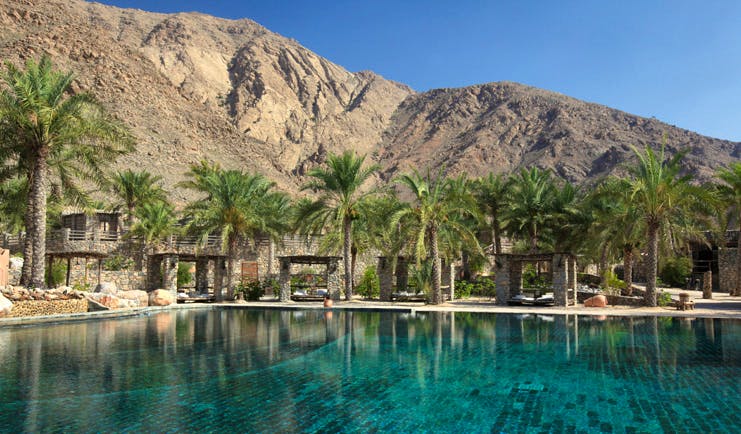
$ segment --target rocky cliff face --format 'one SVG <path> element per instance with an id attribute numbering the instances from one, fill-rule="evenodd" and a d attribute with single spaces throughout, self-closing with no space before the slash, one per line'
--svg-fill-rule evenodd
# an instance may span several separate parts
<path id="1" fill-rule="evenodd" d="M 665 139 L 668 152 L 688 151 L 684 163 L 687 169 L 702 179 L 710 179 L 717 167 L 741 157 L 741 144 L 707 137 L 651 119 L 643 118 L 603 106 L 584 102 L 556 93 L 514 83 L 501 82 L 456 89 L 440 89 L 408 97 L 399 107 L 392 118 L 392 125 L 385 135 L 380 154 L 387 175 L 412 168 L 446 165 L 448 172 L 477 174 L 515 170 L 519 167 L 535 166 L 552 169 L 563 178 L 576 182 L 597 179 L 608 174 L 625 172 L 625 163 L 635 159 L 630 145 L 641 149 L 646 145 L 660 145 Z"/>
<path id="2" fill-rule="evenodd" d="M 307 170 L 323 161 L 328 153 L 352 149 L 378 160 L 387 178 L 402 170 L 446 165 L 449 171 L 477 175 L 532 165 L 551 168 L 571 181 L 588 180 L 619 169 L 630 156 L 630 144 L 660 143 L 665 133 L 671 150 L 690 147 L 687 168 L 707 179 L 718 166 L 741 156 L 741 144 L 708 138 L 658 122 L 535 88 L 509 83 L 496 83 L 457 89 L 442 89 L 416 94 L 409 88 L 369 72 L 352 73 L 297 44 L 249 20 L 227 20 L 194 13 L 167 15 L 117 8 L 76 0 L 0 0 L 0 57 L 17 64 L 49 52 L 58 67 L 76 72 L 75 91 L 89 90 L 132 129 L 138 140 L 137 152 L 118 161 L 118 166 L 141 168 L 163 176 L 169 188 L 181 179 L 190 164 L 207 157 L 227 167 L 262 172 L 287 191 L 296 192 Z M 186 200 L 186 192 L 173 190 L 175 200 Z"/>
<path id="3" fill-rule="evenodd" d="M 121 159 L 119 165 L 146 169 L 163 176 L 169 187 L 179 181 L 190 164 L 206 158 L 220 162 L 223 166 L 261 172 L 289 191 L 296 191 L 306 170 L 324 160 L 327 153 L 355 149 L 362 153 L 371 153 L 377 146 L 394 110 L 405 97 L 413 93 L 409 88 L 369 72 L 352 73 L 307 50 L 296 42 L 280 36 L 249 20 L 226 20 L 195 13 L 168 15 L 116 8 L 77 0 L 0 0 L 0 57 L 20 65 L 25 59 L 38 59 L 42 53 L 49 53 L 58 67 L 76 72 L 75 91 L 88 90 L 102 100 L 109 109 L 131 127 L 138 140 L 137 153 Z M 185 192 L 175 191 L 176 199 L 185 199 Z"/>

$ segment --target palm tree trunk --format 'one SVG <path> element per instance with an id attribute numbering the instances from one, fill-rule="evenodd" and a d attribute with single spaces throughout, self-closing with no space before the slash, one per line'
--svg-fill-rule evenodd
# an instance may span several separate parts
<path id="1" fill-rule="evenodd" d="M 233 299 L 233 294 L 234 290 L 232 284 L 233 280 L 234 258 L 234 254 L 236 242 L 236 238 L 232 235 L 231 235 L 228 240 L 227 266 L 227 299 Z"/>
<path id="2" fill-rule="evenodd" d="M 23 240 L 23 256 L 24 260 L 20 278 L 19 285 L 24 286 L 28 285 L 31 280 L 31 274 L 33 259 L 33 246 L 32 242 L 33 224 L 32 205 L 29 200 L 28 203 L 24 218 L 25 228 L 26 229 L 25 236 Z"/>
<path id="3" fill-rule="evenodd" d="M 607 278 L 606 274 L 607 264 L 607 250 L 608 246 L 607 243 L 604 243 L 601 250 L 599 264 L 598 263 L 600 278 L 600 286 L 605 289 L 607 285 Z"/>
<path id="4" fill-rule="evenodd" d="M 353 295 L 352 280 L 351 253 L 351 247 L 352 243 L 351 236 L 352 222 L 349 218 L 345 218 L 343 222 L 343 229 L 344 233 L 343 240 L 343 261 L 345 278 L 344 287 L 346 300 L 351 300 Z"/>
<path id="5" fill-rule="evenodd" d="M 440 304 L 442 299 L 441 294 L 441 262 L 439 254 L 437 231 L 437 227 L 433 226 L 429 230 L 430 236 L 432 262 L 432 299 L 431 304 Z"/>
<path id="6" fill-rule="evenodd" d="M 356 270 L 357 258 L 358 250 L 356 246 L 353 244 L 351 248 L 351 278 L 352 286 L 354 289 L 355 283 L 354 279 Z"/>
<path id="7" fill-rule="evenodd" d="M 39 288 L 43 288 L 45 281 L 45 268 L 46 224 L 46 186 L 48 147 L 42 147 L 38 152 L 34 162 L 33 174 L 29 191 L 30 203 L 32 211 L 32 224 L 33 230 L 28 234 L 32 239 L 32 246 L 33 246 L 30 287 Z"/>
<path id="8" fill-rule="evenodd" d="M 530 253 L 535 253 L 537 250 L 537 231 L 538 230 L 533 227 L 533 229 L 531 233 L 530 242 Z"/>
<path id="9" fill-rule="evenodd" d="M 492 235 L 494 243 L 495 250 L 495 254 L 498 255 L 502 253 L 501 248 L 502 250 L 501 243 L 501 236 L 499 226 L 498 216 L 495 210 L 492 214 Z"/>
<path id="10" fill-rule="evenodd" d="M 632 272 L 633 252 L 633 248 L 624 248 L 624 259 L 623 263 L 624 275 L 624 281 L 626 285 L 625 291 L 625 295 L 629 296 L 632 295 Z"/>
<path id="11" fill-rule="evenodd" d="M 646 271 L 647 282 L 646 287 L 645 302 L 647 306 L 653 307 L 657 306 L 656 281 L 657 276 L 658 254 L 658 233 L 659 229 L 658 224 L 649 222 L 647 231 L 648 245 Z"/>

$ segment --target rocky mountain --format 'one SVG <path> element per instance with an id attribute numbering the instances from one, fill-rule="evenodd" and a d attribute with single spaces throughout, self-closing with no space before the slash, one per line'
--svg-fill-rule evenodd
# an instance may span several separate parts
<path id="1" fill-rule="evenodd" d="M 411 168 L 444 166 L 452 173 L 484 174 L 490 171 L 513 171 L 520 167 L 535 166 L 552 169 L 562 178 L 575 182 L 597 179 L 611 173 L 625 173 L 626 162 L 635 160 L 631 145 L 641 149 L 646 145 L 659 145 L 665 141 L 667 152 L 688 151 L 684 161 L 687 170 L 705 180 L 710 179 L 718 167 L 741 157 L 741 144 L 711 138 L 652 119 L 644 118 L 596 104 L 588 103 L 553 92 L 509 82 L 500 82 L 455 89 L 440 89 L 410 96 L 402 102 L 394 114 L 379 153 L 380 160 L 384 162 L 387 176 Z"/>
<path id="2" fill-rule="evenodd" d="M 688 147 L 687 168 L 706 179 L 717 167 L 741 156 L 741 144 L 709 138 L 659 122 L 516 83 L 493 83 L 457 89 L 441 89 L 420 93 L 370 72 L 352 73 L 305 48 L 249 20 L 227 20 L 196 13 L 162 14 L 113 7 L 77 0 L 0 0 L 0 57 L 17 64 L 47 52 L 59 68 L 76 72 L 74 91 L 89 90 L 131 128 L 138 141 L 137 151 L 116 163 L 121 167 L 142 168 L 163 176 L 168 187 L 181 180 L 189 165 L 207 157 L 227 167 L 262 172 L 287 191 L 297 191 L 307 170 L 325 160 L 327 153 L 352 149 L 380 162 L 385 178 L 406 169 L 445 166 L 449 171 L 480 175 L 492 171 L 510 171 L 521 166 L 549 167 L 569 180 L 582 182 L 621 169 L 621 163 L 632 157 L 629 145 L 659 144 L 665 134 L 670 151 Z M 186 192 L 173 190 L 175 200 L 186 200 Z"/>

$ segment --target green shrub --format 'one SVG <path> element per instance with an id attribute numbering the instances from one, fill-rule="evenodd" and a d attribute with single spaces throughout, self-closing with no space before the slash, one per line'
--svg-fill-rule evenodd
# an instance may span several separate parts
<path id="1" fill-rule="evenodd" d="M 672 301 L 671 294 L 667 292 L 662 291 L 657 294 L 657 305 L 663 307 L 668 306 L 672 304 Z"/>
<path id="2" fill-rule="evenodd" d="M 615 273 L 609 270 L 605 271 L 606 279 L 606 288 L 602 288 L 607 294 L 612 295 L 620 295 L 627 286 L 625 282 L 619 279 Z"/>
<path id="3" fill-rule="evenodd" d="M 357 292 L 365 298 L 378 298 L 380 295 L 380 281 L 375 266 L 368 266 L 365 270 L 361 280 L 357 288 Z"/>
<path id="4" fill-rule="evenodd" d="M 48 283 L 50 287 L 57 287 L 66 282 L 66 277 L 67 267 L 65 262 L 58 261 L 54 261 L 52 264 L 51 269 L 49 273 L 49 281 Z"/>
<path id="5" fill-rule="evenodd" d="M 129 268 L 133 265 L 133 261 L 131 258 L 118 254 L 116 254 L 104 260 L 102 265 L 104 270 L 109 271 L 117 271 L 124 270 Z"/>
<path id="6" fill-rule="evenodd" d="M 252 280 L 247 282 L 241 283 L 236 287 L 234 291 L 235 295 L 242 295 L 247 300 L 254 301 L 258 301 L 265 293 L 265 291 L 262 283 L 256 280 Z"/>
<path id="7" fill-rule="evenodd" d="M 466 281 L 457 281 L 455 284 L 455 298 L 467 298 L 471 296 L 474 287 L 473 283 Z"/>
<path id="8" fill-rule="evenodd" d="M 78 282 L 73 284 L 73 290 L 78 291 L 84 291 L 89 292 L 91 288 L 91 284 L 87 283 L 84 284 L 80 282 Z"/>
<path id="9" fill-rule="evenodd" d="M 178 262 L 177 279 L 177 287 L 183 287 L 188 285 L 192 282 L 193 278 L 190 270 L 192 266 L 190 263 L 184 262 Z"/>
<path id="10" fill-rule="evenodd" d="M 549 286 L 549 282 L 542 275 L 538 275 L 535 265 L 531 264 L 526 264 L 523 268 L 522 275 L 523 287 L 528 288 L 545 288 Z"/>
<path id="11" fill-rule="evenodd" d="M 666 260 L 661 269 L 659 276 L 663 282 L 673 287 L 684 287 L 692 271 L 692 261 L 686 257 L 673 257 Z"/>

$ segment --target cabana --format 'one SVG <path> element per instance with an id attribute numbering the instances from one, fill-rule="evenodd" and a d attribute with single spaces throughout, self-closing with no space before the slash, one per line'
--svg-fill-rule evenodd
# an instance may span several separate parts
<path id="1" fill-rule="evenodd" d="M 282 256 L 278 257 L 280 265 L 279 283 L 280 285 L 280 302 L 287 302 L 292 299 L 291 288 L 291 267 L 294 264 L 307 265 L 321 265 L 325 267 L 323 275 L 326 286 L 326 291 L 333 300 L 339 300 L 342 280 L 339 270 L 339 261 L 343 258 L 336 256 L 293 255 L 295 256 Z M 320 299 L 315 294 L 313 298 Z M 309 296 L 307 293 L 304 298 Z"/>
<path id="2" fill-rule="evenodd" d="M 497 304 L 506 305 L 513 301 L 523 300 L 523 298 L 514 298 L 528 289 L 523 289 L 522 278 L 523 263 L 549 263 L 552 277 L 553 305 L 564 307 L 576 303 L 576 259 L 573 254 L 564 252 L 556 253 L 510 254 L 500 254 L 495 257 L 495 275 Z M 531 300 L 537 304 L 537 290 L 533 290 L 535 297 Z"/>

